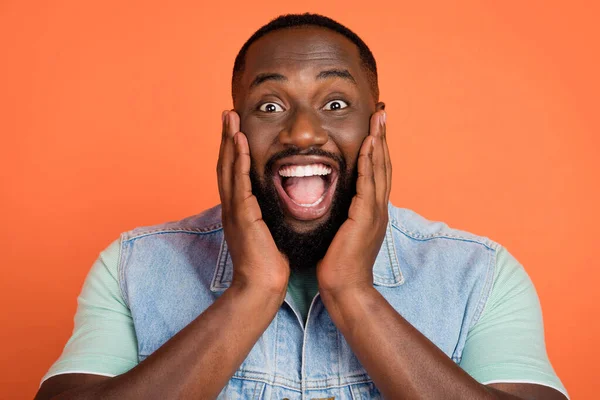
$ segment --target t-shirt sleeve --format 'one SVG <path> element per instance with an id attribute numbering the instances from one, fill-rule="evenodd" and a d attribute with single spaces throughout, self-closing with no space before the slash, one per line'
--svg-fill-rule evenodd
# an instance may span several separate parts
<path id="1" fill-rule="evenodd" d="M 69 373 L 83 373 L 110 376 L 115 376 L 126 372 L 134 367 L 138 363 L 137 344 L 133 322 L 130 311 L 122 297 L 118 282 L 118 267 L 120 247 L 120 240 L 116 240 L 105 249 L 94 263 L 86 278 L 81 292 L 77 300 L 78 305 L 74 320 L 74 330 L 58 360 L 54 363 L 42 379 L 42 383 L 52 376 Z"/>
<path id="2" fill-rule="evenodd" d="M 497 254 L 495 276 L 491 293 L 481 317 L 469 331 L 467 337 L 460 364 L 463 369 L 479 382 L 483 384 L 500 383 L 533 383 L 554 388 L 567 396 L 567 392 L 553 369 L 546 352 L 541 306 L 533 284 L 525 270 L 506 249 L 500 248 Z"/>

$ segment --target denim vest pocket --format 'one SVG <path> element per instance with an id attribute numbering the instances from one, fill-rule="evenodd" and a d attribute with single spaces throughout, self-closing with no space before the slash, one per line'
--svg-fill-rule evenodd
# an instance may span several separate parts
<path id="1" fill-rule="evenodd" d="M 217 400 L 256 400 L 263 399 L 266 383 L 261 381 L 247 380 L 238 379 L 232 378 L 227 384 L 220 393 L 217 398 Z"/>
<path id="2" fill-rule="evenodd" d="M 351 395 L 353 400 L 364 400 L 379 399 L 383 399 L 379 391 L 375 386 L 373 382 L 369 382 L 367 383 L 363 383 L 350 386 Z"/>

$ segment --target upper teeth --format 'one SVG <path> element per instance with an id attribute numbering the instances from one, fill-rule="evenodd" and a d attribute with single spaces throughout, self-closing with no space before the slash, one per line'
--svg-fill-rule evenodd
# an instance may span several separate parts
<path id="1" fill-rule="evenodd" d="M 331 168 L 322 164 L 312 164 L 308 165 L 288 165 L 283 167 L 279 169 L 279 174 L 284 177 L 299 177 L 319 175 L 327 175 L 331 173 Z"/>

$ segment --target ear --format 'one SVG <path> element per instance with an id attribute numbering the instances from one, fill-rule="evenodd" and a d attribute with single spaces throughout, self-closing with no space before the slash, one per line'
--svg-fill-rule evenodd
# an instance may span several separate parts
<path id="1" fill-rule="evenodd" d="M 383 102 L 378 102 L 376 105 L 376 112 L 379 111 L 384 110 L 385 108 L 385 103 Z"/>

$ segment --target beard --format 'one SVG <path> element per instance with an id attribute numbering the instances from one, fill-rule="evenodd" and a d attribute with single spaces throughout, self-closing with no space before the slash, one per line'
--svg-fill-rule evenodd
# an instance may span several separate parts
<path id="1" fill-rule="evenodd" d="M 324 257 L 332 240 L 340 227 L 347 220 L 349 207 L 356 192 L 357 169 L 348 172 L 345 160 L 338 155 L 314 148 L 302 152 L 296 148 L 290 148 L 271 157 L 267 163 L 263 172 L 264 179 L 260 178 L 253 162 L 250 169 L 250 177 L 253 193 L 256 197 L 262 213 L 262 217 L 266 224 L 280 252 L 287 256 L 291 270 L 310 269 L 316 267 L 318 261 Z M 286 222 L 284 212 L 273 180 L 271 176 L 273 164 L 280 159 L 295 155 L 315 155 L 327 157 L 336 161 L 339 168 L 338 178 L 328 218 L 310 231 L 299 232 L 294 229 Z"/>

